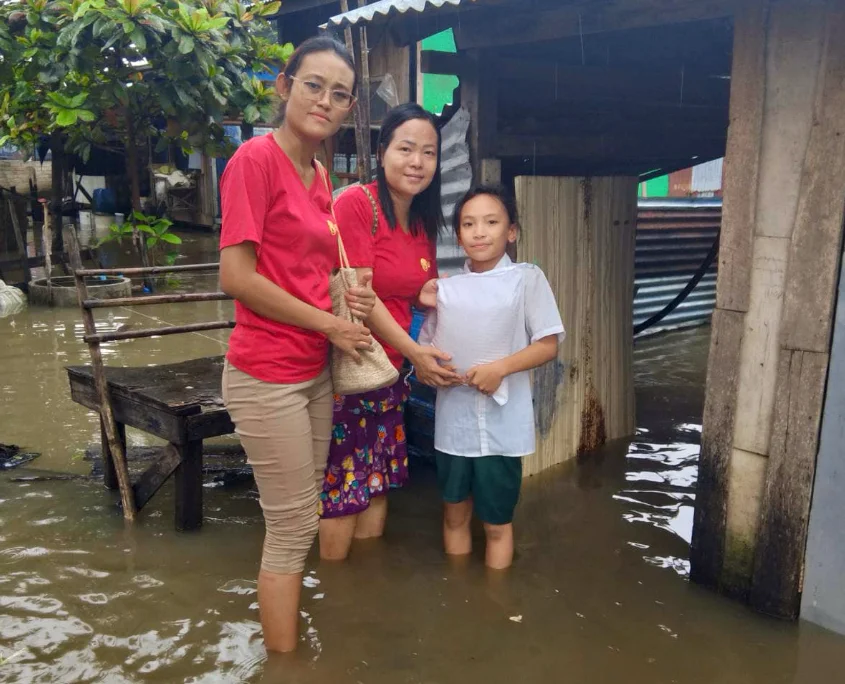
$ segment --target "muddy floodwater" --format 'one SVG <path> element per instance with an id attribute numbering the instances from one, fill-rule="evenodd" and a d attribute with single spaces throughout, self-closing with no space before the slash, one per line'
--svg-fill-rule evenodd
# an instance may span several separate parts
<path id="1" fill-rule="evenodd" d="M 346 565 L 324 564 L 312 553 L 304 578 L 301 646 L 296 656 L 266 660 L 260 636 L 254 583 L 264 528 L 253 483 L 221 484 L 210 480 L 205 491 L 205 524 L 198 533 L 174 532 L 172 492 L 168 484 L 149 504 L 134 527 L 126 527 L 116 507 L 116 497 L 91 478 L 84 450 L 100 440 L 96 415 L 71 402 L 64 366 L 89 362 L 77 310 L 32 308 L 0 321 L 0 440 L 42 454 L 26 467 L 0 472 L 0 683 L 135 682 L 358 684 L 460 684 L 467 683 L 832 684 L 845 681 L 845 639 L 810 625 L 773 621 L 688 582 L 688 549 L 691 533 L 709 329 L 703 328 L 642 340 L 636 350 L 638 429 L 635 437 L 526 481 L 516 520 L 517 559 L 510 573 L 488 574 L 478 553 L 464 563 L 449 562 L 441 552 L 440 509 L 431 466 L 415 461 L 410 489 L 390 495 L 390 516 L 385 539 L 356 545 Z M 111 343 L 103 349 L 107 364 L 153 364 L 223 353 L 226 333 L 205 333 Z M 230 302 L 98 311 L 101 330 L 228 318 Z M 186 250 L 192 262 L 215 259 L 213 237 L 188 233 Z M 129 445 L 154 445 L 154 439 L 129 429 Z M 215 280 L 184 280 L 178 287 L 212 289 Z M 40 476 L 59 473 L 81 476 L 57 480 Z"/>

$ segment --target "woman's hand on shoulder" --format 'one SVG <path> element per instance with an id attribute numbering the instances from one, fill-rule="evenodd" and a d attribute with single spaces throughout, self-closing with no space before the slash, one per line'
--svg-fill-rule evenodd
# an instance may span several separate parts
<path id="1" fill-rule="evenodd" d="M 448 362 L 451 361 L 451 356 L 432 346 L 426 346 L 416 345 L 416 349 L 409 359 L 414 367 L 417 379 L 423 384 L 438 388 L 445 388 L 463 384 L 463 379 Z"/>

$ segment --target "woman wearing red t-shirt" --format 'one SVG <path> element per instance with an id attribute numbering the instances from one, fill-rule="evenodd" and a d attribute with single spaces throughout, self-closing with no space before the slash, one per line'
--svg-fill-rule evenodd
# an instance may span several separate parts
<path id="1" fill-rule="evenodd" d="M 223 397 L 254 471 L 266 527 L 258 589 L 259 610 L 267 650 L 287 652 L 296 648 L 299 598 L 305 559 L 318 528 L 318 492 L 326 463 L 332 419 L 332 386 L 327 362 L 330 343 L 355 356 L 372 344 L 368 329 L 333 316 L 328 286 L 330 273 L 338 264 L 337 228 L 332 220 L 331 197 L 324 170 L 313 160 L 320 143 L 337 132 L 355 101 L 356 77 L 352 60 L 343 45 L 323 36 L 303 42 L 275 83 L 285 108 L 283 124 L 270 134 L 245 142 L 229 162 L 222 179 L 221 288 L 236 300 L 236 326 L 231 336 L 223 378 Z M 366 319 L 377 302 L 371 288 L 361 287 L 350 292 L 350 306 L 361 319 Z"/>
<path id="2" fill-rule="evenodd" d="M 407 357 L 416 368 L 420 381 L 441 387 L 458 381 L 455 373 L 432 362 L 431 353 L 415 344 L 408 335 L 412 320 L 412 305 L 418 302 L 422 288 L 431 289 L 437 276 L 436 257 L 436 238 L 443 221 L 440 192 L 440 137 L 434 117 L 415 103 L 399 105 L 387 114 L 382 124 L 378 148 L 377 182 L 347 190 L 336 201 L 335 212 L 351 265 L 372 280 L 373 288 L 381 303 L 367 323 L 375 332 L 395 367 L 401 370 Z M 402 487 L 409 478 L 403 408 L 410 392 L 404 372 L 394 386 L 362 394 L 335 398 L 333 431 L 325 479 L 320 497 L 320 548 L 323 559 L 340 560 L 347 557 L 353 538 L 381 537 L 386 521 L 388 489 Z M 387 309 L 389 321 L 379 318 Z"/>

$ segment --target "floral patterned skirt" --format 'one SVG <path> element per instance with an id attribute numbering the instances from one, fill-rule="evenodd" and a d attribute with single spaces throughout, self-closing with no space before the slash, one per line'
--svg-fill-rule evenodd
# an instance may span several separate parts
<path id="1" fill-rule="evenodd" d="M 408 481 L 408 461 L 404 419 L 405 404 L 411 394 L 406 375 L 402 373 L 400 379 L 392 386 L 362 394 L 347 396 L 335 395 L 332 440 L 319 505 L 320 517 L 329 518 L 356 514 L 365 510 L 373 497 L 386 494 L 389 488 L 400 488 Z"/>

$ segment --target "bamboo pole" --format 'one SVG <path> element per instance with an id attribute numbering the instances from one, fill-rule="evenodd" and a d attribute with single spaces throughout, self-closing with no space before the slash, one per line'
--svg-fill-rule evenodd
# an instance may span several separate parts
<path id="1" fill-rule="evenodd" d="M 92 311 L 83 305 L 88 296 L 82 269 L 74 271 L 75 282 L 86 334 L 85 337 L 91 357 L 94 380 L 99 400 L 99 410 L 108 445 L 117 477 L 125 521 L 134 522 L 137 513 L 133 488 L 130 478 L 123 444 L 118 437 L 118 429 L 114 416 L 103 363 L 99 342 L 96 338 L 96 329 Z M 70 231 L 73 254 L 79 254 L 79 246 L 77 242 L 75 232 Z"/>
<path id="2" fill-rule="evenodd" d="M 80 269 L 79 274 L 83 276 L 112 275 L 131 275 L 154 274 L 211 270 L 219 268 L 219 263 L 213 262 L 214 263 L 193 264 L 173 266 L 163 266 L 120 268 L 88 269 Z"/>
<path id="3" fill-rule="evenodd" d="M 41 239 L 44 258 L 46 283 L 48 291 L 48 300 L 51 306 L 53 305 L 52 288 L 52 228 L 50 224 L 50 217 L 47 202 L 44 205 L 45 219 L 43 223 Z"/>
<path id="4" fill-rule="evenodd" d="M 372 169 L 370 161 L 371 149 L 370 79 L 369 64 L 369 52 L 366 25 L 362 24 L 359 29 L 360 57 L 359 61 L 361 78 L 359 89 L 360 96 L 358 101 L 362 122 L 361 126 L 365 145 L 365 154 L 362 162 L 362 171 L 360 175 L 364 184 L 372 181 Z M 367 5 L 367 0 L 358 0 L 359 8 Z M 361 160 L 360 151 L 358 160 Z"/>
<path id="5" fill-rule="evenodd" d="M 362 163 L 362 157 L 366 157 L 369 162 L 369 130 L 366 131 L 366 139 L 363 126 L 362 113 L 362 98 L 359 97 L 353 109 L 353 114 L 355 130 L 356 147 L 358 162 L 357 174 L 360 182 L 364 183 L 364 166 Z M 355 52 L 351 26 L 347 26 L 344 30 L 344 35 L 346 46 L 349 52 L 354 58 Z M 346 13 L 349 11 L 348 0 L 340 0 L 341 13 Z"/>
<path id="6" fill-rule="evenodd" d="M 98 333 L 94 330 L 90 331 L 86 328 L 86 333 L 83 338 L 86 343 L 100 345 L 98 343 L 121 340 L 145 338 L 149 337 L 203 331 L 234 328 L 235 321 L 215 321 L 213 322 L 189 324 L 177 326 L 169 326 L 157 328 L 143 329 L 109 333 Z M 91 310 L 83 308 L 88 316 L 92 316 Z"/>
<path id="7" fill-rule="evenodd" d="M 88 309 L 107 308 L 133 305 L 131 306 L 208 301 L 224 301 L 233 299 L 228 295 L 222 292 L 214 292 L 210 293 L 190 293 L 166 295 L 158 295 L 142 297 L 130 297 L 101 300 L 95 299 L 87 299 L 83 302 L 83 306 Z"/>

